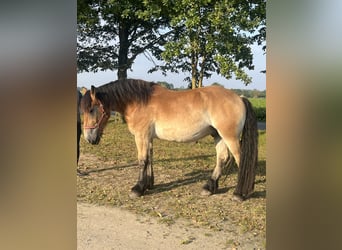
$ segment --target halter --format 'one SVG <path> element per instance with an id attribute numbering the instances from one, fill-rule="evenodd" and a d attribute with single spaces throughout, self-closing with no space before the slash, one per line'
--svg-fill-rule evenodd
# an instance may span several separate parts
<path id="1" fill-rule="evenodd" d="M 105 112 L 102 105 L 99 106 L 102 108 L 102 114 L 99 120 L 95 125 L 91 126 L 84 126 L 84 129 L 93 129 L 98 128 L 104 118 L 108 116 Z"/>

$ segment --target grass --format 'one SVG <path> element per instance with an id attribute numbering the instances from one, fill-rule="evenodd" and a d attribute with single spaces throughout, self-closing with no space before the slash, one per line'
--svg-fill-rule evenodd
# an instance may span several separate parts
<path id="1" fill-rule="evenodd" d="M 266 229 L 266 135 L 264 131 L 259 133 L 259 158 L 255 188 L 255 192 L 252 198 L 244 202 L 240 203 L 231 200 L 237 178 L 237 168 L 229 169 L 227 178 L 220 178 L 218 194 L 207 197 L 200 196 L 202 187 L 214 169 L 216 156 L 212 137 L 207 137 L 196 143 L 178 143 L 158 140 L 154 140 L 154 161 L 155 189 L 147 191 L 146 195 L 136 199 L 129 199 L 130 188 L 136 183 L 138 177 L 137 158 L 134 137 L 130 134 L 125 124 L 115 122 L 111 119 L 105 130 L 102 140 L 99 145 L 94 146 L 87 143 L 81 137 L 81 155 L 79 169 L 90 173 L 86 176 L 77 178 L 77 201 L 120 207 L 138 214 L 147 215 L 155 217 L 162 223 L 169 225 L 173 224 L 177 219 L 187 220 L 192 226 L 209 228 L 213 231 L 231 230 L 233 224 L 241 233 L 250 232 L 265 239 Z"/>
<path id="2" fill-rule="evenodd" d="M 266 98 L 248 98 L 252 104 L 256 113 L 256 114 L 258 121 L 266 121 Z"/>
<path id="3" fill-rule="evenodd" d="M 261 108 L 266 108 L 266 98 L 248 98 L 254 107 Z"/>

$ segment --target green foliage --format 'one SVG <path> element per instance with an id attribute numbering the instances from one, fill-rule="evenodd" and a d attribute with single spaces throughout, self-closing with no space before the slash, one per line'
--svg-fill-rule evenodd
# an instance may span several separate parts
<path id="1" fill-rule="evenodd" d="M 215 82 L 210 85 L 214 86 L 218 86 L 225 87 L 223 85 L 217 82 Z"/>
<path id="2" fill-rule="evenodd" d="M 265 122 L 266 120 L 266 99 L 264 98 L 249 98 L 252 104 L 257 117 L 257 120 Z"/>
<path id="3" fill-rule="evenodd" d="M 250 83 L 251 79 L 245 72 L 246 69 L 254 69 L 253 62 L 253 56 L 251 50 L 251 45 L 256 41 L 261 44 L 265 41 L 265 33 L 259 34 L 266 29 L 262 29 L 265 25 L 265 0 L 254 0 L 252 4 L 246 1 L 230 1 L 226 0 L 220 1 L 201 0 L 197 1 L 187 0 L 177 0 L 172 2 L 169 7 L 170 11 L 170 22 L 172 29 L 176 30 L 171 40 L 166 43 L 160 58 L 166 62 L 162 65 L 158 65 L 150 71 L 158 70 L 176 72 L 191 72 L 191 76 L 184 79 L 191 83 L 192 88 L 202 86 L 203 77 L 208 78 L 214 73 L 218 73 L 228 79 L 235 75 L 236 79 L 242 80 L 246 84 Z"/>
<path id="4" fill-rule="evenodd" d="M 163 11 L 157 4 L 146 6 L 146 1 L 137 1 L 133 0 L 121 1 L 112 0 L 108 1 L 78 0 L 77 31 L 77 66 L 79 72 L 86 71 L 90 71 L 95 72 L 99 70 L 118 70 L 118 78 L 127 78 L 127 71 L 132 65 L 137 56 L 147 51 L 157 54 L 160 52 L 160 47 L 165 41 L 168 34 L 165 30 L 168 24 L 168 20 Z"/>
<path id="5" fill-rule="evenodd" d="M 143 53 L 148 52 L 164 62 L 149 71 L 161 70 L 165 74 L 169 72 L 191 72 L 191 76 L 186 78 L 193 88 L 202 86 L 203 78 L 209 78 L 213 73 L 217 73 L 229 79 L 234 76 L 246 84 L 251 83 L 251 78 L 244 71 L 254 69 L 251 45 L 255 42 L 259 45 L 263 45 L 266 37 L 265 18 L 265 0 L 244 1 L 234 0 L 177 0 L 173 1 L 159 0 L 96 1 L 92 0 L 77 0 L 77 65 L 78 71 L 118 70 L 118 78 L 126 78 L 128 72 L 137 56 Z"/>
<path id="6" fill-rule="evenodd" d="M 256 89 L 250 90 L 252 89 L 230 89 L 239 95 L 242 95 L 248 98 L 266 98 L 266 90 L 261 91 Z M 218 84 L 217 82 L 216 84 Z"/>
<path id="7" fill-rule="evenodd" d="M 161 81 L 163 82 L 159 82 L 157 83 L 164 87 L 170 89 L 174 89 L 174 85 L 171 83 L 167 83 L 169 82 Z"/>

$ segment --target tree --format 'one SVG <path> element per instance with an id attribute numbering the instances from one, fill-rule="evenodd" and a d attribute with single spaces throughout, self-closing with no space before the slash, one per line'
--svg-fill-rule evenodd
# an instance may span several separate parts
<path id="1" fill-rule="evenodd" d="M 166 88 L 170 89 L 174 89 L 174 85 L 171 83 L 166 82 L 164 81 L 160 81 L 162 82 L 158 82 L 158 84 Z"/>
<path id="2" fill-rule="evenodd" d="M 117 78 L 122 79 L 127 78 L 127 70 L 130 69 L 137 56 L 148 51 L 154 54 L 161 53 L 160 46 L 165 43 L 167 37 L 172 31 L 165 30 L 169 22 L 165 10 L 157 6 L 146 8 L 147 2 L 130 0 L 120 1 L 110 0 L 106 1 L 84 0 L 77 0 L 77 62 L 78 72 L 89 71 L 95 72 L 109 70 L 117 70 Z"/>
<path id="3" fill-rule="evenodd" d="M 218 86 L 225 87 L 223 85 L 217 82 L 215 82 L 210 85 L 214 86 Z"/>
<path id="4" fill-rule="evenodd" d="M 215 72 L 223 76 L 229 80 L 234 73 L 236 79 L 242 80 L 246 85 L 250 83 L 251 79 L 245 72 L 246 68 L 250 70 L 254 69 L 253 62 L 253 56 L 251 50 L 251 45 L 255 42 L 262 44 L 265 38 L 265 0 L 244 1 L 238 0 L 200 0 L 196 1 L 190 0 L 176 0 L 169 6 L 171 15 L 171 26 L 175 31 L 172 38 L 165 44 L 164 49 L 159 58 L 165 61 L 164 65 L 159 65 L 153 68 L 150 72 L 157 70 L 176 72 L 191 72 L 191 77 L 186 78 L 191 84 L 192 88 L 203 86 L 203 77 L 208 78 Z"/>

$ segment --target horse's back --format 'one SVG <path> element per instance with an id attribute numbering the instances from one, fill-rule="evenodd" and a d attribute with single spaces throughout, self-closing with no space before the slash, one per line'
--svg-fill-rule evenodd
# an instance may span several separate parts
<path id="1" fill-rule="evenodd" d="M 192 103 L 204 104 L 208 101 L 216 103 L 222 101 L 236 102 L 241 104 L 241 98 L 234 92 L 228 89 L 226 89 L 220 86 L 209 86 L 200 88 L 185 90 L 170 90 L 160 86 L 156 85 L 151 99 L 161 103 L 166 102 L 164 103 L 171 104 L 177 101 Z"/>
<path id="2" fill-rule="evenodd" d="M 198 113 L 203 113 L 212 115 L 219 114 L 228 116 L 233 115 L 240 116 L 238 115 L 245 112 L 245 107 L 241 98 L 234 92 L 219 86 L 211 86 L 189 90 L 178 91 L 170 90 L 157 86 L 151 100 L 150 105 L 155 108 L 156 112 L 160 112 L 170 114 L 173 118 L 177 112 L 179 116 L 186 115 L 191 115 Z"/>

